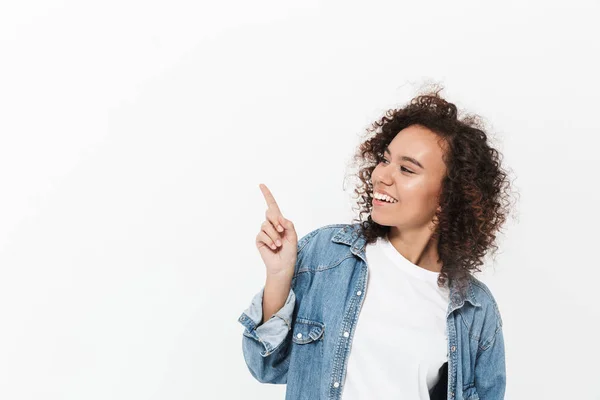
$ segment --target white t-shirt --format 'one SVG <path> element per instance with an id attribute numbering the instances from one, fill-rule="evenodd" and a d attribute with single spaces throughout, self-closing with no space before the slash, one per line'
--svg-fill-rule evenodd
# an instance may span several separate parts
<path id="1" fill-rule="evenodd" d="M 448 284 L 443 288 L 438 287 L 437 280 L 439 273 L 427 270 L 412 263 L 399 253 L 386 238 L 379 238 L 376 242 L 366 246 L 366 255 L 368 270 L 367 287 L 364 300 L 353 335 L 342 396 L 343 400 L 386 399 L 418 399 L 429 400 L 429 391 L 438 381 L 439 369 L 447 359 L 446 315 L 449 299 Z"/>

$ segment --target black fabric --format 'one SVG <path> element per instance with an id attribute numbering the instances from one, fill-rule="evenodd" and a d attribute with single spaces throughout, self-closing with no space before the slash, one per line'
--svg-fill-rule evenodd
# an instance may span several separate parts
<path id="1" fill-rule="evenodd" d="M 448 363 L 446 362 L 439 368 L 439 374 L 440 378 L 434 387 L 429 391 L 430 399 L 433 400 L 447 400 L 448 370 Z"/>

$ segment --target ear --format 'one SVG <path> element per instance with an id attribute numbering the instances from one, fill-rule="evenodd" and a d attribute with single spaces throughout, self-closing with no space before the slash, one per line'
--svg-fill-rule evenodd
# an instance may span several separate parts
<path id="1" fill-rule="evenodd" d="M 436 226 L 437 228 L 438 220 L 439 222 L 437 214 L 440 212 L 441 212 L 441 205 L 437 207 L 436 214 L 435 213 L 432 219 L 432 223 L 435 229 Z"/>

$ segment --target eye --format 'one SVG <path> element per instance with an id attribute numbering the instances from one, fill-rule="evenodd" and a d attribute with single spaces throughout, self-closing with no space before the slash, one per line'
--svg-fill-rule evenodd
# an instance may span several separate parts
<path id="1" fill-rule="evenodd" d="M 387 162 L 387 160 L 385 158 L 383 153 L 377 153 L 376 155 L 376 159 L 378 163 Z"/>
<path id="2" fill-rule="evenodd" d="M 382 156 L 384 155 L 378 154 L 378 157 L 379 163 L 388 163 L 389 161 Z M 400 169 L 402 172 L 406 172 L 410 174 L 414 174 L 414 172 L 402 166 Z"/>

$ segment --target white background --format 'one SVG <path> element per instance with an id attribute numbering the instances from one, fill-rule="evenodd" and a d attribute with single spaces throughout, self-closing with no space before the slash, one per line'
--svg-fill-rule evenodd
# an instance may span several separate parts
<path id="1" fill-rule="evenodd" d="M 265 182 L 275 195 L 285 216 L 293 221 L 300 236 L 324 224 L 350 222 L 353 216 L 348 164 L 365 128 L 387 109 L 405 104 L 426 81 L 442 83 L 445 97 L 467 111 L 482 115 L 520 194 L 518 206 L 500 238 L 501 250 L 480 277 L 492 289 L 503 315 L 507 363 L 507 399 L 600 399 L 598 377 L 600 308 L 598 304 L 599 256 L 598 122 L 600 5 L 597 1 L 470 2 L 226 1 L 5 1 L 0 8 L 0 399 L 283 399 L 285 387 L 254 382 L 244 362 L 241 346 L 243 326 L 236 321 L 264 282 L 265 272 L 254 241 L 264 217 L 265 203 L 258 185 Z"/>

